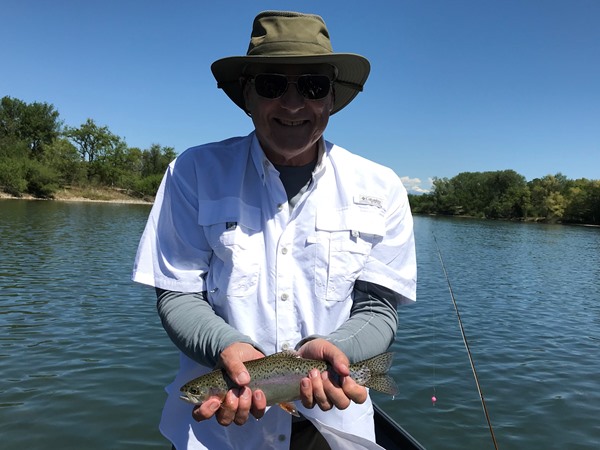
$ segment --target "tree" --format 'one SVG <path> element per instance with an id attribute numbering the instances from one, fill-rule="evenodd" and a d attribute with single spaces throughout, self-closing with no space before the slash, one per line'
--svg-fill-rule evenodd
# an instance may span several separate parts
<path id="1" fill-rule="evenodd" d="M 162 147 L 158 144 L 152 144 L 150 149 L 144 151 L 142 158 L 143 163 L 141 176 L 144 177 L 157 174 L 164 174 L 168 166 L 176 156 L 174 148 L 170 147 Z"/>
<path id="2" fill-rule="evenodd" d="M 63 185 L 83 184 L 87 179 L 87 172 L 86 163 L 81 160 L 78 150 L 67 138 L 57 138 L 51 145 L 47 146 L 41 161 L 59 174 L 60 184 Z"/>
<path id="3" fill-rule="evenodd" d="M 82 160 L 87 161 L 91 163 L 99 157 L 108 153 L 119 144 L 120 138 L 109 131 L 108 126 L 99 127 L 92 119 L 88 118 L 79 128 L 65 127 L 64 135 L 74 143 L 79 149 Z"/>
<path id="4" fill-rule="evenodd" d="M 27 147 L 29 155 L 20 155 L 41 159 L 46 145 L 50 145 L 60 135 L 61 124 L 58 113 L 52 104 L 36 102 L 28 104 L 20 100 L 5 96 L 0 100 L 0 140 L 5 143 L 10 141 L 14 146 L 14 142 L 23 142 Z"/>
<path id="5" fill-rule="evenodd" d="M 565 196 L 569 187 L 569 181 L 564 175 L 558 173 L 555 175 L 547 175 L 541 178 L 537 178 L 528 183 L 531 194 L 531 205 L 533 214 L 538 217 L 549 218 L 553 220 L 560 220 L 565 211 L 566 205 Z"/>

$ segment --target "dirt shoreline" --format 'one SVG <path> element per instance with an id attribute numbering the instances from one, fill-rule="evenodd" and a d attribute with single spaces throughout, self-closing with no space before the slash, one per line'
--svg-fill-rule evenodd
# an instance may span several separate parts
<path id="1" fill-rule="evenodd" d="M 74 189 L 62 189 L 54 194 L 53 199 L 47 199 L 37 198 L 31 195 L 27 194 L 17 197 L 0 191 L 0 200 L 25 200 L 48 201 L 81 202 L 111 203 L 132 204 L 145 204 L 149 205 L 153 204 L 153 199 L 146 198 L 142 199 L 132 197 L 118 191 L 102 189 L 90 189 L 86 190 Z"/>

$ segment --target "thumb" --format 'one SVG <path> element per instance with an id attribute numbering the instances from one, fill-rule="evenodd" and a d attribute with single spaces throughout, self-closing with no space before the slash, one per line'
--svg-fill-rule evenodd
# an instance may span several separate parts
<path id="1" fill-rule="evenodd" d="M 334 371 L 341 376 L 350 376 L 349 365 L 349 360 L 345 353 L 341 351 L 338 347 L 324 340 L 324 344 L 322 348 L 323 360 L 329 361 Z"/>
<path id="2" fill-rule="evenodd" d="M 232 361 L 224 367 L 226 371 L 229 376 L 237 385 L 241 386 L 245 386 L 249 384 L 250 380 L 250 376 L 244 364 L 240 359 L 236 361 Z"/>

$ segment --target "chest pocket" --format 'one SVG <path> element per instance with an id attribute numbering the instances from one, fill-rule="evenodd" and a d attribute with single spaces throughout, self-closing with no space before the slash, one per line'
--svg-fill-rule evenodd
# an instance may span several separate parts
<path id="1" fill-rule="evenodd" d="M 382 210 L 374 206 L 354 206 L 350 208 L 341 210 L 318 210 L 316 218 L 316 234 L 308 239 L 308 244 L 313 246 L 315 259 L 314 276 L 315 295 L 319 298 L 331 301 L 343 301 L 349 298 L 354 284 L 365 265 L 372 247 L 381 240 L 385 233 L 385 224 Z"/>
<path id="2" fill-rule="evenodd" d="M 257 289 L 261 263 L 262 259 L 259 255 L 264 255 L 264 242 L 261 230 L 261 212 L 259 208 L 248 205 L 235 198 L 200 202 L 198 222 L 203 228 L 207 240 L 213 251 L 209 272 L 207 278 L 207 288 L 209 292 L 209 300 L 216 301 L 232 297 L 238 298 L 252 296 Z"/>

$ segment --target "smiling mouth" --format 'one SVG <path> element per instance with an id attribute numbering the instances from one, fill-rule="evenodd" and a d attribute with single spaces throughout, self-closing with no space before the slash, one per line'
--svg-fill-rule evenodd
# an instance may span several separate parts
<path id="1" fill-rule="evenodd" d="M 292 127 L 300 126 L 308 122 L 304 120 L 295 121 L 280 119 L 275 119 L 275 121 L 281 125 L 285 126 Z"/>

